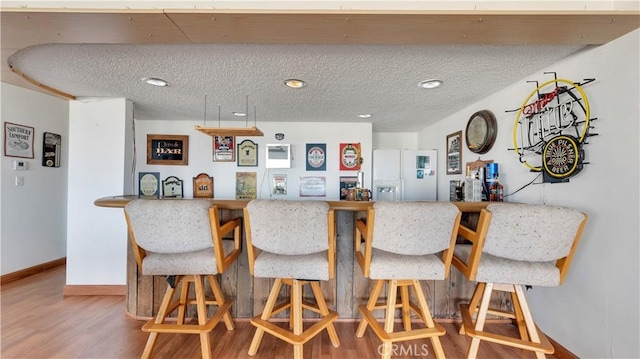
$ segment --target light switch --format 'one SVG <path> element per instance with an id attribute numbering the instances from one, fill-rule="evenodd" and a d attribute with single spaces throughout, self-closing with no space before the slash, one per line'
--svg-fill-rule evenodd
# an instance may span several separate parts
<path id="1" fill-rule="evenodd" d="M 27 162 L 23 161 L 13 160 L 13 169 L 16 170 L 27 170 L 28 168 Z"/>
<path id="2" fill-rule="evenodd" d="M 18 187 L 24 186 L 24 177 L 22 176 L 16 176 L 15 179 L 15 186 Z"/>

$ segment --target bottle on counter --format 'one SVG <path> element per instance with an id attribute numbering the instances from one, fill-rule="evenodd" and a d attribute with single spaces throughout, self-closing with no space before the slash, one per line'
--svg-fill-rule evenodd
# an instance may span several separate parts
<path id="1" fill-rule="evenodd" d="M 465 179 L 464 188 L 464 200 L 467 202 L 478 202 L 482 201 L 482 181 L 478 177 L 478 172 L 474 171 L 470 171 Z"/>
<path id="2" fill-rule="evenodd" d="M 502 184 L 500 184 L 498 175 L 494 179 L 493 183 L 490 185 L 489 189 L 490 195 L 489 200 L 492 201 L 499 202 L 503 202 L 503 195 L 504 189 Z"/>

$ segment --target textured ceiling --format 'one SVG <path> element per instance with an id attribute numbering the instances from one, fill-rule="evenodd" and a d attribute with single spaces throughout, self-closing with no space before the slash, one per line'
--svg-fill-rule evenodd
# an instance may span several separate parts
<path id="1" fill-rule="evenodd" d="M 35 81 L 86 100 L 105 97 L 120 97 L 131 99 L 135 104 L 135 117 L 139 120 L 187 120 L 201 125 L 204 120 L 206 94 L 207 125 L 215 126 L 218 120 L 244 123 L 245 119 L 232 116 L 231 111 L 246 111 L 248 102 L 250 123 L 264 121 L 372 122 L 375 132 L 408 132 L 420 130 L 475 102 L 535 73 L 581 49 L 582 45 L 354 45 L 256 44 L 48 44 L 29 47 L 19 51 L 9 58 L 9 65 Z M 432 78 L 444 80 L 443 86 L 433 90 L 419 89 L 418 82 Z M 168 81 L 171 86 L 163 88 L 151 87 L 140 80 L 146 77 L 158 77 Z M 308 85 L 301 89 L 290 89 L 283 85 L 283 80 L 291 78 L 303 79 Z M 358 113 L 371 113 L 374 117 L 367 119 L 357 118 Z"/>

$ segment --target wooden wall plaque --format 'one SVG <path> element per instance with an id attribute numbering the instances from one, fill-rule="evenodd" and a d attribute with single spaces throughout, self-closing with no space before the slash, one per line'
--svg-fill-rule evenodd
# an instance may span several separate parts
<path id="1" fill-rule="evenodd" d="M 214 198 L 214 182 L 212 177 L 205 173 L 201 173 L 194 177 L 193 178 L 193 198 Z"/>

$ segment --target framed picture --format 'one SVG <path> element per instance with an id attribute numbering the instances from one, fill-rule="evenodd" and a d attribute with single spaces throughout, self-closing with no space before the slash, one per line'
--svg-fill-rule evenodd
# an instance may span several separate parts
<path id="1" fill-rule="evenodd" d="M 350 188 L 354 188 L 357 186 L 358 178 L 357 176 L 341 176 L 339 177 L 340 185 L 340 200 L 347 200 L 347 195 L 348 191 Z"/>
<path id="2" fill-rule="evenodd" d="M 453 174 L 462 174 L 462 150 L 461 146 L 462 142 L 462 130 L 454 133 L 447 135 L 446 140 L 447 172 L 448 175 Z"/>
<path id="3" fill-rule="evenodd" d="M 360 171 L 361 160 L 360 143 L 340 143 L 340 171 Z"/>
<path id="4" fill-rule="evenodd" d="M 61 147 L 61 135 L 47 132 L 45 132 L 43 138 L 42 162 L 42 166 L 47 167 L 60 167 Z"/>
<path id="5" fill-rule="evenodd" d="M 214 198 L 214 181 L 212 177 L 205 173 L 201 173 L 194 177 L 193 178 L 193 198 Z"/>
<path id="6" fill-rule="evenodd" d="M 213 161 L 218 162 L 231 162 L 235 161 L 235 136 L 213 136 Z"/>
<path id="7" fill-rule="evenodd" d="M 326 197 L 326 177 L 315 177 L 309 176 L 307 177 L 300 177 L 300 197 Z"/>
<path id="8" fill-rule="evenodd" d="M 273 177 L 273 188 L 272 193 L 275 195 L 286 195 L 287 193 L 287 175 L 285 174 L 274 174 Z"/>
<path id="9" fill-rule="evenodd" d="M 183 197 L 183 181 L 174 176 L 170 176 L 162 181 L 163 197 Z"/>
<path id="10" fill-rule="evenodd" d="M 257 172 L 236 172 L 236 194 L 235 198 L 238 200 L 247 200 L 256 199 L 257 193 Z"/>
<path id="11" fill-rule="evenodd" d="M 326 144 L 314 143 L 316 144 L 306 144 L 306 171 L 326 171 Z"/>
<path id="12" fill-rule="evenodd" d="M 185 135 L 170 135 L 148 134 L 147 137 L 147 164 L 172 165 L 188 165 L 188 159 L 189 137 Z"/>
<path id="13" fill-rule="evenodd" d="M 159 172 L 139 172 L 139 181 L 138 183 L 139 197 L 144 198 L 160 198 L 160 176 Z"/>
<path id="14" fill-rule="evenodd" d="M 7 122 L 5 122 L 4 151 L 4 155 L 9 157 L 34 158 L 34 129 L 33 127 Z"/>
<path id="15" fill-rule="evenodd" d="M 254 166 L 252 167 L 258 166 L 258 144 L 252 141 L 247 139 L 238 144 L 237 149 L 237 165 L 240 167 L 246 166 L 249 167 Z"/>

